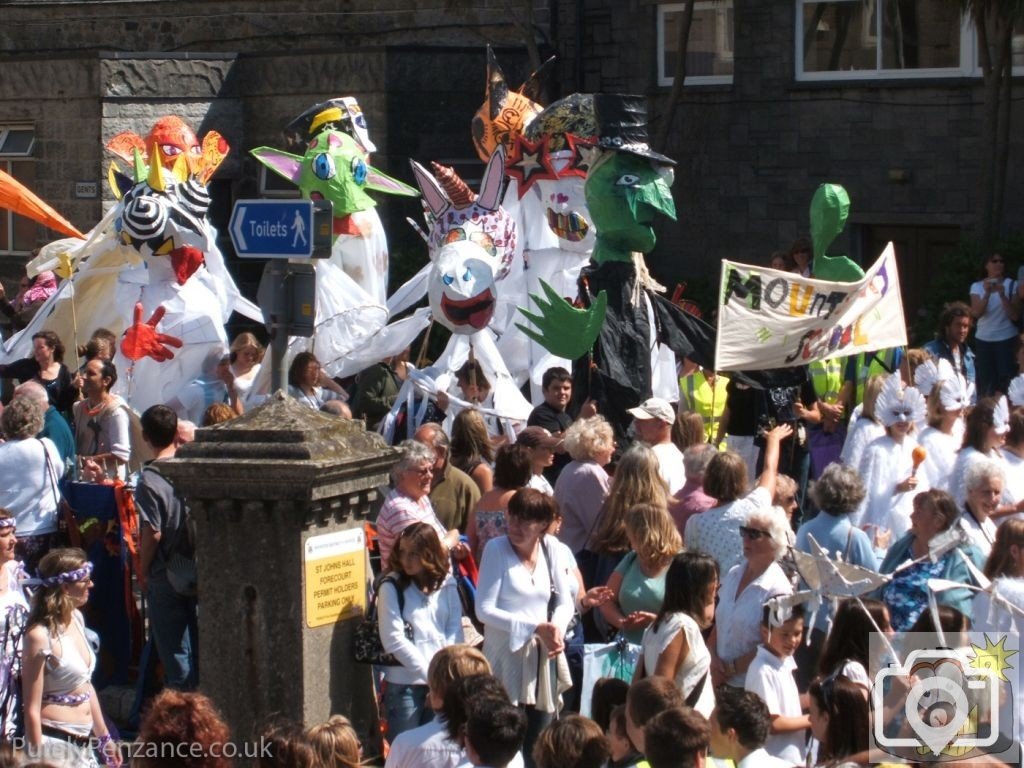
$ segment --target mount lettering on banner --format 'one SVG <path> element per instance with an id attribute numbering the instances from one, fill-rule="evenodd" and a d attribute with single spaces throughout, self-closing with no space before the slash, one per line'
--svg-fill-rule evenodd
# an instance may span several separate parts
<path id="1" fill-rule="evenodd" d="M 850 283 L 832 282 L 805 278 L 797 274 L 723 260 L 716 346 L 716 370 L 759 370 L 804 365 L 810 362 L 907 345 L 906 329 L 894 248 L 891 242 L 861 280 Z"/>

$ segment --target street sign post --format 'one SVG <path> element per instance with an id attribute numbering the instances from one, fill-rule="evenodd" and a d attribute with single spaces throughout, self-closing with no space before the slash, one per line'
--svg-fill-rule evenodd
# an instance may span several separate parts
<path id="1" fill-rule="evenodd" d="M 311 257 L 314 249 L 314 206 L 311 200 L 257 200 L 238 200 L 234 208 L 229 228 L 231 238 L 239 257 L 282 259 Z"/>
<path id="2" fill-rule="evenodd" d="M 315 272 L 312 264 L 299 260 L 330 257 L 333 237 L 333 206 L 329 201 L 244 199 L 235 203 L 229 227 L 230 236 L 239 257 L 269 259 L 259 289 L 259 299 L 271 337 L 272 387 L 286 390 L 287 383 L 285 362 L 289 335 L 312 336 L 315 318 Z M 283 264 L 281 259 L 298 261 Z"/>

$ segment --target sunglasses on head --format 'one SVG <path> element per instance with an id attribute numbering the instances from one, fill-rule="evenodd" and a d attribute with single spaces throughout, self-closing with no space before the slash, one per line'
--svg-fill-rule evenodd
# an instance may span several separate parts
<path id="1" fill-rule="evenodd" d="M 763 537 L 764 537 L 770 540 L 772 538 L 770 532 L 763 530 L 745 526 L 741 526 L 738 531 L 742 537 L 750 539 L 752 541 L 756 541 Z"/>

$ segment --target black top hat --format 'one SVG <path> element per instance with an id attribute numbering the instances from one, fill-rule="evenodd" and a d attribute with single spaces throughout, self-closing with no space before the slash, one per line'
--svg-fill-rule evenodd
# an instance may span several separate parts
<path id="1" fill-rule="evenodd" d="M 337 129 L 354 136 L 368 153 L 377 150 L 370 140 L 367 133 L 365 119 L 354 98 L 350 97 L 337 97 L 314 105 L 292 120 L 285 128 L 285 133 L 298 133 L 306 141 L 327 128 Z"/>
<path id="2" fill-rule="evenodd" d="M 599 93 L 594 95 L 594 108 L 598 125 L 599 146 L 603 149 L 632 154 L 649 159 L 660 164 L 675 165 L 676 161 L 651 149 L 648 143 L 646 99 L 641 95 L 607 94 Z"/>

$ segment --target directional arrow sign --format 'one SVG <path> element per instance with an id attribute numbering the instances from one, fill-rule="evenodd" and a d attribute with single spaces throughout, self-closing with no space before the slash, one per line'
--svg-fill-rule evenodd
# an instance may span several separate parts
<path id="1" fill-rule="evenodd" d="M 308 200 L 273 200 L 252 199 L 237 201 L 234 207 L 229 229 L 231 238 L 239 258 L 309 258 L 314 252 L 314 235 L 313 202 Z"/>

